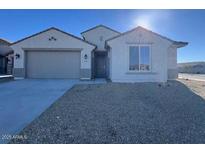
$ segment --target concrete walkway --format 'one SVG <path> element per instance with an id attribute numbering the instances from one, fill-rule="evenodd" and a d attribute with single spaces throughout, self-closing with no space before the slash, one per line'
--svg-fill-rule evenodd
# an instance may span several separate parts
<path id="1" fill-rule="evenodd" d="M 11 75 L 4 75 L 0 74 L 0 82 L 5 82 L 11 80 L 13 80 L 13 76 Z"/>
<path id="2" fill-rule="evenodd" d="M 9 78 L 14 76 L 11 75 L 0 75 L 0 79 L 5 78 Z"/>
<path id="3" fill-rule="evenodd" d="M 103 80 L 89 81 L 70 80 L 64 79 L 66 80 L 51 80 L 53 79 L 45 80 L 36 80 L 27 79 L 23 80 L 18 80 L 2 83 L 0 83 L 0 143 L 6 143 L 13 137 L 11 136 L 16 134 L 37 117 L 46 109 L 56 100 L 65 93 L 68 89 L 72 88 L 76 84 L 88 84 L 107 83 Z"/>

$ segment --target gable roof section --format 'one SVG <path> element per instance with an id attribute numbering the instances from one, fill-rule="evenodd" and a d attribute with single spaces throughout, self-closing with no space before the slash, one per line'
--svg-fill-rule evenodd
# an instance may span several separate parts
<path id="1" fill-rule="evenodd" d="M 97 46 L 89 42 L 78 37 L 63 31 L 57 28 L 53 27 L 47 29 L 32 35 L 24 38 L 13 43 L 10 44 L 13 45 L 21 42 L 28 39 L 43 33 L 51 30 L 55 30 L 65 34 L 69 36 L 79 40 L 83 42 L 93 46 L 95 47 Z"/>
<path id="2" fill-rule="evenodd" d="M 81 32 L 81 34 L 86 33 L 97 28 L 102 27 L 103 27 L 111 31 L 115 32 L 119 34 L 121 34 L 121 33 L 115 30 L 108 27 L 104 25 L 100 24 L 101 25 L 98 25 L 85 31 Z"/>
<path id="3" fill-rule="evenodd" d="M 106 43 L 109 41 L 113 40 L 117 38 L 125 35 L 134 31 L 138 29 L 141 29 L 151 33 L 162 38 L 171 42 L 175 45 L 179 47 L 183 47 L 189 44 L 187 43 L 189 42 L 175 41 L 159 34 L 149 30 L 140 26 L 137 27 L 133 29 L 120 34 L 120 35 L 114 37 L 107 40 L 106 39 Z"/>

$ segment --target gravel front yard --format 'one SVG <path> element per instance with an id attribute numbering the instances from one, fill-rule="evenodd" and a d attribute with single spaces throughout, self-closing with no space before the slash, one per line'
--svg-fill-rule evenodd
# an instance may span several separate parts
<path id="1" fill-rule="evenodd" d="M 190 81 L 181 80 L 179 81 L 171 81 L 164 85 L 160 85 L 156 83 L 146 83 L 126 84 L 112 83 L 97 85 L 77 85 L 67 92 L 39 117 L 23 130 L 19 135 L 23 135 L 27 137 L 27 139 L 14 139 L 9 143 L 205 143 L 205 100 L 197 94 L 193 92 L 193 85 L 197 85 L 193 82 L 196 82 L 204 90 L 205 82 L 198 83 L 197 81 Z M 191 91 L 187 86 L 192 87 Z"/>

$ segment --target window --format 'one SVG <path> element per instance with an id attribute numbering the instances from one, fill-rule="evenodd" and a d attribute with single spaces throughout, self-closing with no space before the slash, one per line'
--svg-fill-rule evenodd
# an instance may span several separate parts
<path id="1" fill-rule="evenodd" d="M 141 46 L 140 49 L 140 70 L 145 71 L 149 71 L 150 69 L 150 50 L 149 46 Z"/>
<path id="2" fill-rule="evenodd" d="M 129 51 L 130 49 L 129 53 L 130 52 L 129 57 L 130 61 L 129 59 L 130 63 L 129 66 L 129 70 L 139 70 L 139 47 L 137 46 L 130 46 Z"/>
<path id="3" fill-rule="evenodd" d="M 150 71 L 150 46 L 146 45 L 139 45 L 135 46 L 129 46 L 129 71 Z"/>

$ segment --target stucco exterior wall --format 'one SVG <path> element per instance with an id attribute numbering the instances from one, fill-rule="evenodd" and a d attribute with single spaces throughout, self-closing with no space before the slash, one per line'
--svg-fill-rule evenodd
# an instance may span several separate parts
<path id="1" fill-rule="evenodd" d="M 93 43 L 93 44 L 97 45 L 97 50 L 105 50 L 105 42 L 106 40 L 116 36 L 120 34 L 116 32 L 115 32 L 104 27 L 98 27 L 85 33 L 82 33 L 82 35 L 85 39 L 86 40 L 89 42 Z"/>
<path id="2" fill-rule="evenodd" d="M 112 60 L 110 62 L 110 79 L 114 82 L 166 82 L 168 78 L 167 75 L 167 69 L 168 65 L 167 60 L 167 56 L 168 48 L 170 47 L 171 43 L 171 42 L 156 35 L 147 31 L 139 29 L 137 29 L 133 31 L 115 39 L 108 41 L 108 44 L 111 48 L 110 53 L 110 57 L 112 57 Z M 129 45 L 136 45 L 138 44 L 149 44 L 151 47 L 151 71 L 142 73 L 138 72 L 133 73 L 129 72 L 128 67 L 129 69 L 129 51 L 128 49 Z"/>
<path id="3" fill-rule="evenodd" d="M 86 74 L 82 70 L 85 69 L 86 71 L 91 69 L 91 51 L 96 47 L 82 41 L 54 29 L 50 29 L 52 30 L 47 31 L 18 43 L 11 46 L 12 47 L 14 51 L 14 55 L 19 54 L 21 58 L 16 59 L 14 56 L 14 76 L 15 74 L 15 69 L 16 71 L 17 72 L 23 72 L 22 70 L 26 71 L 25 70 L 25 50 L 44 50 L 42 49 L 51 50 L 80 50 L 81 52 L 81 64 L 80 66 L 83 75 Z M 58 40 L 54 41 L 55 40 L 49 41 L 49 40 L 50 37 L 54 37 Z M 84 56 L 86 53 L 88 57 L 85 61 Z M 17 75 L 24 77 L 25 73 L 26 72 L 22 73 L 22 75 Z"/>
<path id="4" fill-rule="evenodd" d="M 178 76 L 177 61 L 177 48 L 173 46 L 171 46 L 168 50 L 168 58 L 167 56 L 168 62 L 168 79 L 176 79 Z"/>

